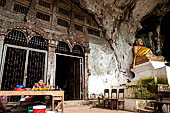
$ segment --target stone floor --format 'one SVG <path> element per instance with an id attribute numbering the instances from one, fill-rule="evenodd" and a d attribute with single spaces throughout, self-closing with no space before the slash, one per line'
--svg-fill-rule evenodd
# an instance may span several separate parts
<path id="1" fill-rule="evenodd" d="M 77 101 L 65 101 L 64 104 L 64 113 L 135 113 L 133 112 L 118 110 L 119 111 L 115 110 L 105 109 L 102 108 L 92 107 L 94 105 L 92 104 L 89 105 L 89 101 L 85 101 L 79 100 Z M 13 112 L 6 112 L 9 113 L 19 113 L 17 109 L 18 107 L 16 106 L 14 107 L 12 108 L 15 108 L 11 111 Z M 21 106 L 24 107 L 21 113 L 27 113 L 27 108 L 29 107 Z M 47 111 L 50 111 L 49 107 L 48 109 L 47 107 Z M 15 104 L 11 104 L 12 107 L 12 105 L 14 106 Z M 60 112 L 55 112 L 58 113 L 62 113 Z M 81 105 L 84 104 L 86 105 Z"/>
<path id="2" fill-rule="evenodd" d="M 88 106 L 84 106 L 80 107 L 74 107 L 64 108 L 64 113 L 135 113 L 133 112 L 119 110 L 117 111 L 118 110 L 113 110 L 98 108 L 92 108 Z"/>

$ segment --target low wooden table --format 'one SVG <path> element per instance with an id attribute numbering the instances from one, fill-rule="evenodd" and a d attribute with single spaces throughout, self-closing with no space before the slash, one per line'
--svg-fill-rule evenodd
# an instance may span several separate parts
<path id="1" fill-rule="evenodd" d="M 64 107 L 64 91 L 0 91 L 0 96 L 17 96 L 28 95 L 32 96 L 30 95 L 41 95 L 48 96 L 52 96 L 52 110 L 55 111 L 55 107 L 54 102 L 56 100 L 61 100 L 62 112 L 63 113 Z"/>

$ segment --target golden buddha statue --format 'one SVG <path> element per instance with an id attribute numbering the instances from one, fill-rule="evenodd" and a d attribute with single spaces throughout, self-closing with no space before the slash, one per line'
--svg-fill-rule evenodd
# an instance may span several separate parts
<path id="1" fill-rule="evenodd" d="M 133 61 L 133 70 L 136 64 L 137 65 L 145 62 L 152 61 L 164 61 L 164 57 L 162 56 L 155 56 L 151 50 L 151 49 L 148 48 L 143 46 L 143 41 L 141 39 L 137 39 L 136 42 L 136 46 L 133 47 L 134 58 Z"/>

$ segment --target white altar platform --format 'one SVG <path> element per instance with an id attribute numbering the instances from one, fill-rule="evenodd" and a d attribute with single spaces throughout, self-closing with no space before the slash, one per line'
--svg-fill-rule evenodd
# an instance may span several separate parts
<path id="1" fill-rule="evenodd" d="M 132 81 L 136 81 L 142 78 L 149 77 L 156 77 L 163 78 L 168 80 L 168 84 L 170 84 L 170 66 L 166 66 L 165 63 L 167 62 L 153 61 L 149 61 L 144 63 L 143 63 L 135 66 L 134 70 L 133 70 L 135 74 L 135 78 L 133 79 L 132 80 Z"/>

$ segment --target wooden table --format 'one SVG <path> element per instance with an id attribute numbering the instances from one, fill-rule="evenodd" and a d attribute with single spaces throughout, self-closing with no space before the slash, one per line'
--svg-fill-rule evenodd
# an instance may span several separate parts
<path id="1" fill-rule="evenodd" d="M 15 96 L 30 95 L 41 95 L 52 96 L 52 101 L 51 99 L 52 103 L 52 110 L 55 111 L 55 107 L 54 102 L 56 100 L 60 100 L 61 102 L 62 109 L 62 113 L 63 113 L 64 103 L 64 91 L 0 91 L 0 96 Z"/>

